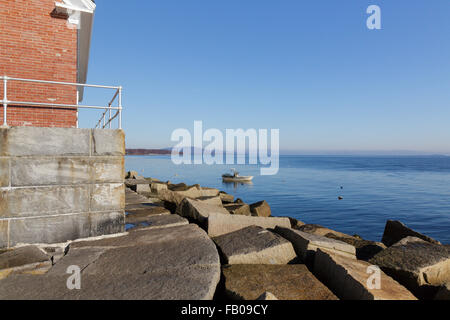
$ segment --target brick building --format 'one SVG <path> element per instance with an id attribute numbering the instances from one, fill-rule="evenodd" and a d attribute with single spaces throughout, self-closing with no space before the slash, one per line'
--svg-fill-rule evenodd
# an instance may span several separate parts
<path id="1" fill-rule="evenodd" d="M 95 8 L 94 0 L 0 0 L 0 77 L 5 76 L 15 78 L 44 80 L 51 81 L 77 83 L 85 83 L 87 75 L 91 35 Z M 22 104 L 8 102 L 7 113 L 7 125 L 12 126 L 60 127 L 77 127 L 77 108 L 65 108 Z M 71 86 L 15 81 L 8 80 L 7 95 L 8 101 L 39 103 L 50 103 L 70 105 L 75 105 L 83 99 L 83 89 Z M 3 122 L 4 106 L 0 104 L 0 126 Z M 0 79 L 0 99 L 3 99 L 3 81 Z"/>

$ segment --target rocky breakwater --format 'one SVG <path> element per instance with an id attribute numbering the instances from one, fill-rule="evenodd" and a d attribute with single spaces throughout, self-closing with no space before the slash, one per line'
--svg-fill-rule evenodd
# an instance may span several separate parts
<path id="1" fill-rule="evenodd" d="M 448 247 L 414 231 L 399 222 L 388 221 L 382 242 L 371 241 L 286 217 L 273 217 L 269 204 L 264 201 L 248 204 L 222 191 L 197 185 L 176 184 L 138 176 L 136 172 L 128 172 L 126 182 L 126 233 L 92 239 L 82 239 L 63 244 L 27 246 L 20 247 L 0 253 L 0 299 L 173 299 L 318 300 L 353 299 L 378 300 L 448 299 L 450 254 Z M 81 290 L 67 289 L 67 269 L 72 265 L 79 266 L 81 273 Z M 379 286 L 372 284 L 374 270 L 378 272 Z"/>

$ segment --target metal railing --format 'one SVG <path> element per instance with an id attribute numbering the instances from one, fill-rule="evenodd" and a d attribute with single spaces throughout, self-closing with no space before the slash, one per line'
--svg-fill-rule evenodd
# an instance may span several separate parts
<path id="1" fill-rule="evenodd" d="M 86 84 L 63 82 L 15 78 L 3 76 L 0 80 L 3 80 L 3 98 L 0 102 L 0 105 L 3 105 L 3 125 L 7 127 L 7 111 L 8 105 L 13 105 L 16 107 L 27 107 L 32 106 L 41 107 L 64 108 L 74 108 L 97 109 L 105 110 L 94 128 L 101 128 L 112 127 L 112 121 L 118 117 L 118 128 L 122 129 L 122 86 L 110 86 Z M 92 88 L 115 89 L 115 94 L 107 106 L 83 105 L 79 105 L 78 90 L 77 92 L 76 104 L 60 104 L 40 102 L 33 102 L 8 100 L 8 82 L 12 81 L 49 84 L 70 86 L 74 86 L 78 89 L 78 87 Z M 117 97 L 118 102 L 118 106 L 112 106 Z M 77 112 L 77 128 L 78 126 L 78 110 Z"/>

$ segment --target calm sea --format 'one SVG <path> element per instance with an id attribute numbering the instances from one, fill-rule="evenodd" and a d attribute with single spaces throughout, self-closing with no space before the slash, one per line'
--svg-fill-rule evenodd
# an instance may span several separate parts
<path id="1" fill-rule="evenodd" d="M 279 174 L 272 176 L 260 176 L 258 165 L 176 165 L 171 162 L 170 156 L 126 156 L 126 169 L 137 171 L 146 177 L 152 177 L 177 183 L 182 182 L 217 188 L 239 197 L 248 203 L 265 200 L 271 205 L 273 216 L 290 216 L 307 223 L 319 224 L 349 234 L 358 234 L 367 239 L 380 241 L 387 219 L 395 219 L 403 222 L 413 229 L 426 234 L 444 243 L 450 243 L 450 157 L 371 157 L 337 156 L 281 156 Z M 243 175 L 254 175 L 253 184 L 244 184 L 222 183 L 221 174 L 228 172 L 234 167 Z"/>

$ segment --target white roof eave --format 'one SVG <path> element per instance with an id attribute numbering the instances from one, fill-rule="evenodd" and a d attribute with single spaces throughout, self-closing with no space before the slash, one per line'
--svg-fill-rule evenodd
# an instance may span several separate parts
<path id="1" fill-rule="evenodd" d="M 74 22 L 77 26 L 78 32 L 77 55 L 77 83 L 86 83 L 87 77 L 91 39 L 96 5 L 90 0 L 61 0 L 64 2 L 62 3 L 55 2 L 56 11 L 62 13 L 69 14 L 69 22 Z M 83 100 L 84 87 L 78 88 L 79 96 L 79 101 Z M 77 19 L 70 21 L 70 15 L 76 13 L 77 13 Z"/>

